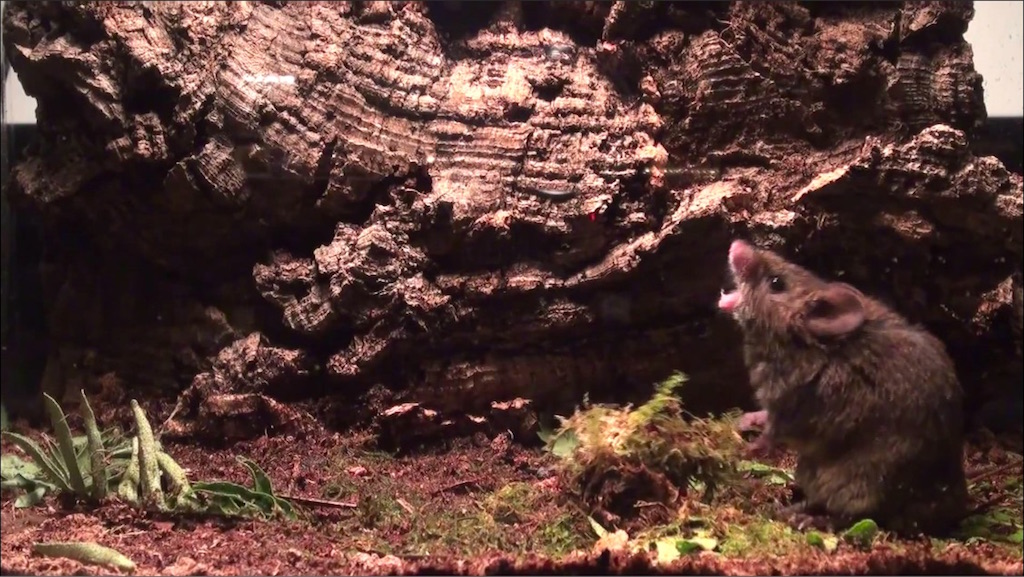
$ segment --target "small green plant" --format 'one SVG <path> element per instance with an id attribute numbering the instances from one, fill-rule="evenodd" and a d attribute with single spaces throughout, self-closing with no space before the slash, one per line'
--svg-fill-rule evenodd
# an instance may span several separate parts
<path id="1" fill-rule="evenodd" d="M 31 506 L 39 502 L 51 491 L 76 501 L 101 502 L 112 493 L 122 501 L 148 509 L 177 512 L 188 512 L 230 516 L 268 516 L 280 514 L 293 519 L 296 511 L 290 502 L 274 494 L 270 480 L 264 471 L 252 461 L 241 457 L 239 461 L 251 472 L 253 488 L 222 481 L 190 484 L 184 469 L 162 449 L 145 413 L 135 400 L 130 401 L 137 434 L 126 440 L 113 432 L 101 433 L 84 391 L 80 391 L 80 405 L 86 434 L 82 437 L 73 437 L 62 408 L 51 396 L 43 394 L 56 441 L 44 437 L 41 444 L 21 434 L 4 431 L 3 436 L 29 454 L 30 462 L 6 453 L 2 459 L 3 488 L 24 490 L 14 504 L 18 507 Z"/>
<path id="2" fill-rule="evenodd" d="M 123 453 L 123 445 L 112 435 L 107 436 L 112 442 L 104 442 L 83 391 L 80 396 L 85 418 L 86 433 L 83 444 L 72 436 L 65 414 L 58 403 L 50 396 L 44 393 L 44 402 L 56 439 L 43 438 L 42 445 L 23 435 L 9 431 L 3 431 L 2 435 L 27 453 L 31 459 L 31 466 L 12 455 L 4 455 L 2 476 L 4 488 L 19 488 L 26 491 L 26 496 L 18 499 L 16 506 L 29 506 L 41 500 L 47 492 L 55 490 L 75 500 L 100 501 L 106 496 L 109 475 L 108 464 L 105 455 L 109 453 L 117 455 Z"/>
<path id="3" fill-rule="evenodd" d="M 23 460 L 15 455 L 11 454 L 4 454 L 0 459 L 0 488 L 7 490 L 19 490 L 23 492 L 14 502 L 15 508 L 22 508 L 31 506 L 41 501 L 47 493 L 55 489 L 54 485 L 46 481 L 41 469 L 32 462 Z"/>
<path id="4" fill-rule="evenodd" d="M 296 511 L 291 502 L 275 494 L 269 477 L 256 463 L 246 457 L 237 457 L 238 461 L 249 470 L 253 487 L 249 487 L 225 481 L 197 482 L 192 485 L 190 495 L 205 513 L 229 516 L 254 516 L 269 518 L 279 515 L 292 520 L 297 517 Z"/>
<path id="5" fill-rule="evenodd" d="M 1019 510 L 1015 511 L 1005 507 L 996 507 L 985 512 L 967 517 L 961 524 L 958 537 L 969 542 L 975 542 L 984 541 L 998 543 L 1004 543 L 1017 546 L 1021 545 L 1024 536 Z"/>

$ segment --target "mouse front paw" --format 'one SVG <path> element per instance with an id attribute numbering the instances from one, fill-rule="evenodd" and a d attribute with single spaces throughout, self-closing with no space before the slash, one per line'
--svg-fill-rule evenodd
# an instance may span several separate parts
<path id="1" fill-rule="evenodd" d="M 767 410 L 760 410 L 760 411 L 744 413 L 739 419 L 737 425 L 738 430 L 743 431 L 763 430 L 767 424 Z"/>
<path id="2" fill-rule="evenodd" d="M 776 452 L 775 445 L 769 436 L 765 434 L 761 434 L 756 439 L 745 446 L 745 455 L 749 458 L 768 458 L 774 456 Z"/>

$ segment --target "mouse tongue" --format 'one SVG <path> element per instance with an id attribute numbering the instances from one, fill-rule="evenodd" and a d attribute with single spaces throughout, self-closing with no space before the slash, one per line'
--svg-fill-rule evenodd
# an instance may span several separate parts
<path id="1" fill-rule="evenodd" d="M 733 273 L 737 277 L 742 279 L 747 277 L 749 270 L 754 261 L 754 251 L 752 246 L 741 240 L 735 240 L 731 245 L 729 251 L 729 263 Z"/>
<path id="2" fill-rule="evenodd" d="M 718 305 L 719 309 L 728 312 L 733 310 L 740 301 L 740 293 L 736 290 L 731 292 L 722 292 Z"/>

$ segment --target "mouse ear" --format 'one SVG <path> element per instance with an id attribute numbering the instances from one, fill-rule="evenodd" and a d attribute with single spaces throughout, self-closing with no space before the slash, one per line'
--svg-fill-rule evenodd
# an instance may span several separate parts
<path id="1" fill-rule="evenodd" d="M 844 283 L 832 283 L 816 293 L 810 298 L 804 317 L 805 328 L 813 335 L 820 337 L 836 337 L 848 334 L 859 328 L 865 320 L 865 308 L 862 294 L 855 288 Z"/>

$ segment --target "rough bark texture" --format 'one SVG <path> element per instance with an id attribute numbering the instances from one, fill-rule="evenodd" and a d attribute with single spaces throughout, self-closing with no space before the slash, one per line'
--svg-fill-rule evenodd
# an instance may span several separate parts
<path id="1" fill-rule="evenodd" d="M 974 11 L 969 3 L 573 2 L 554 3 L 372 2 L 12 3 L 5 34 L 15 71 L 37 103 L 43 143 L 16 171 L 19 206 L 42 214 L 48 229 L 46 272 L 52 345 L 47 378 L 54 386 L 114 371 L 129 386 L 177 392 L 194 380 L 176 415 L 180 432 L 244 397 L 245 411 L 269 411 L 288 422 L 283 402 L 328 395 L 321 412 L 345 420 L 381 414 L 475 421 L 528 399 L 539 409 L 578 401 L 582 394 L 636 398 L 676 368 L 692 376 L 685 395 L 695 410 L 720 410 L 749 399 L 736 330 L 715 312 L 729 238 L 741 234 L 778 249 L 822 274 L 839 275 L 929 326 L 949 345 L 975 405 L 1020 376 L 1020 284 L 1011 280 L 1022 258 L 1022 180 L 991 157 L 973 157 L 969 142 L 985 115 L 979 76 L 963 33 Z"/>

